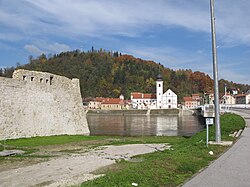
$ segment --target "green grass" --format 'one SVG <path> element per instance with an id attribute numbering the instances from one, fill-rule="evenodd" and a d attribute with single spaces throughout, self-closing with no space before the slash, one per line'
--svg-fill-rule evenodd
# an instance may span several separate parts
<path id="1" fill-rule="evenodd" d="M 99 140 L 107 139 L 107 137 L 105 136 L 91 136 L 73 135 L 62 135 L 60 136 L 52 136 L 42 137 L 24 138 L 16 139 L 6 140 L 5 144 L 7 145 L 19 147 L 32 147 L 41 146 L 52 145 L 63 144 L 67 143 L 84 141 Z M 5 142 L 1 141 L 0 143 L 2 144 Z"/>
<path id="2" fill-rule="evenodd" d="M 102 172 L 106 174 L 105 176 L 82 184 L 81 186 L 103 186 L 101 187 L 110 186 L 130 186 L 134 182 L 139 184 L 139 186 L 177 186 L 181 184 L 201 169 L 207 166 L 212 161 L 220 156 L 227 148 L 222 146 L 212 146 L 206 147 L 206 132 L 205 130 L 189 138 L 179 137 L 170 137 L 165 140 L 173 145 L 173 150 L 166 150 L 162 152 L 156 152 L 140 156 L 144 162 L 132 163 L 128 161 L 123 161 L 118 163 L 114 166 L 107 169 Z M 223 140 L 236 140 L 229 136 L 229 134 L 245 127 L 245 121 L 241 117 L 234 114 L 226 114 L 221 117 L 221 131 Z M 214 126 L 210 130 L 210 139 L 214 139 Z M 214 155 L 207 154 L 211 149 L 214 153 Z"/>

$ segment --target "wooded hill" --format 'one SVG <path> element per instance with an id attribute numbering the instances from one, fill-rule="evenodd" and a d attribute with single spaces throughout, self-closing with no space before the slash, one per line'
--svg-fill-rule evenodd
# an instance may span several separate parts
<path id="1" fill-rule="evenodd" d="M 165 67 L 159 63 L 140 59 L 129 55 L 122 55 L 117 52 L 114 53 L 101 50 L 96 51 L 92 49 L 92 51 L 82 52 L 78 50 L 60 53 L 53 56 L 47 57 L 44 54 L 35 59 L 30 56 L 30 62 L 24 65 L 10 68 L 0 69 L 0 76 L 4 76 L 11 77 L 12 73 L 15 68 L 19 69 L 20 68 L 24 69 L 48 72 L 68 77 L 69 78 L 78 78 L 80 81 L 82 98 L 102 96 L 105 97 L 117 97 L 122 93 L 126 99 L 130 99 L 130 93 L 133 92 L 155 93 L 155 82 L 156 78 L 159 73 L 162 75 L 164 82 L 164 91 L 170 88 L 177 94 L 180 100 L 184 96 L 188 96 L 193 93 L 203 93 L 213 90 L 213 81 L 210 76 L 202 72 L 194 72 L 189 69 L 175 71 Z M 238 84 L 224 80 L 220 80 L 220 92 L 224 94 L 224 84 L 227 84 L 227 88 L 239 88 L 243 92 L 250 89 L 249 85 Z"/>

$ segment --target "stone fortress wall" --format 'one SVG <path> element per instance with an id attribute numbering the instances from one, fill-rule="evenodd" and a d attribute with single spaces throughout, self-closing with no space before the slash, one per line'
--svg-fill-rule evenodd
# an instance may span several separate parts
<path id="1" fill-rule="evenodd" d="M 19 69 L 13 73 L 13 78 L 8 78 L 0 77 L 0 140 L 8 139 L 12 139 L 24 137 L 45 136 L 53 135 L 72 134 L 70 135 L 76 134 L 89 135 L 89 130 L 86 118 L 86 114 L 84 111 L 81 98 L 79 80 L 77 79 L 69 79 L 65 77 L 43 72 L 31 71 Z"/>

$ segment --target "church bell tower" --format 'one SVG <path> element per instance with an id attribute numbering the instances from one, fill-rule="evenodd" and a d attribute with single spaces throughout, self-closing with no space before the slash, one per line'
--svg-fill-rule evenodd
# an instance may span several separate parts
<path id="1" fill-rule="evenodd" d="M 157 76 L 156 85 L 156 101 L 157 99 L 156 107 L 157 109 L 161 109 L 162 108 L 162 104 L 163 90 L 163 80 L 161 75 L 160 74 Z"/>

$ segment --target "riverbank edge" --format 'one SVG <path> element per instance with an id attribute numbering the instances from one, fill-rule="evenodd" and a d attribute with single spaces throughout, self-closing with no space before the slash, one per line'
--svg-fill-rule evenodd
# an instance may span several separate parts
<path id="1" fill-rule="evenodd" d="M 181 113 L 181 109 L 155 109 L 141 110 L 131 109 L 129 110 L 88 110 L 86 111 L 86 115 L 179 115 Z"/>

